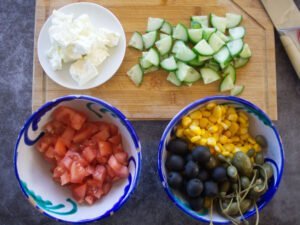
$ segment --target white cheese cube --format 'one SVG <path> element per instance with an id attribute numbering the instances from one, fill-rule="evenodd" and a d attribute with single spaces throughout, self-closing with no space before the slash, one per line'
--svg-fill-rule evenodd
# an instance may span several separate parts
<path id="1" fill-rule="evenodd" d="M 61 70 L 62 68 L 62 59 L 60 55 L 60 49 L 57 47 L 52 47 L 48 50 L 47 55 L 47 56 L 49 59 L 50 64 L 54 71 L 55 70 Z"/>
<path id="2" fill-rule="evenodd" d="M 106 45 L 110 47 L 114 47 L 118 45 L 120 37 L 121 36 L 117 33 L 104 28 L 100 28 L 99 30 L 98 28 L 98 33 L 100 37 L 101 38 L 106 39 L 105 42 L 106 40 Z"/>
<path id="3" fill-rule="evenodd" d="M 80 59 L 74 63 L 70 66 L 70 74 L 73 79 L 81 86 L 85 84 L 92 79 L 98 75 L 98 71 L 95 65 L 94 65 L 89 61 L 84 59 Z"/>
<path id="4" fill-rule="evenodd" d="M 109 55 L 107 48 L 105 46 L 103 47 L 94 48 L 86 57 L 85 55 L 85 59 L 89 60 L 93 65 L 98 66 L 103 63 L 103 62 Z"/>
<path id="5" fill-rule="evenodd" d="M 73 14 L 65 14 L 61 12 L 54 10 L 53 9 L 52 17 L 51 21 L 53 25 L 59 25 L 69 23 L 71 23 L 73 19 Z"/>

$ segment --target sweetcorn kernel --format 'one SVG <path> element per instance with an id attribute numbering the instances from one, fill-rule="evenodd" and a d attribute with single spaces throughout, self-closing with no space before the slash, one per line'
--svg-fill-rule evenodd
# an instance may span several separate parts
<path id="1" fill-rule="evenodd" d="M 229 107 L 227 111 L 228 116 L 229 115 L 232 114 L 236 114 L 236 111 L 234 107 Z"/>
<path id="2" fill-rule="evenodd" d="M 221 118 L 222 116 L 222 110 L 221 106 L 217 105 L 213 110 L 213 116 L 217 118 Z"/>
<path id="3" fill-rule="evenodd" d="M 245 112 L 239 111 L 239 116 L 245 120 L 248 121 L 248 117 Z"/>
<path id="4" fill-rule="evenodd" d="M 224 130 L 228 130 L 229 128 L 229 127 L 226 123 L 222 122 L 218 123 L 223 127 Z"/>
<path id="5" fill-rule="evenodd" d="M 176 131 L 176 135 L 178 138 L 182 138 L 184 134 L 183 133 L 184 130 L 182 128 L 178 128 Z"/>
<path id="6" fill-rule="evenodd" d="M 212 102 L 211 102 L 207 104 L 206 107 L 208 110 L 212 110 L 215 106 L 216 108 L 216 103 Z"/>
<path id="7" fill-rule="evenodd" d="M 238 119 L 238 117 L 236 113 L 232 114 L 229 114 L 227 118 L 228 118 L 229 122 L 230 121 L 236 122 Z"/>
<path id="8" fill-rule="evenodd" d="M 256 144 L 253 146 L 253 148 L 256 152 L 260 152 L 261 150 L 261 149 L 260 145 Z"/>
<path id="9" fill-rule="evenodd" d="M 195 136 L 193 137 L 189 140 L 193 143 L 195 143 L 201 139 L 201 137 L 199 136 Z"/>
<path id="10" fill-rule="evenodd" d="M 225 134 L 229 139 L 232 135 L 231 131 L 227 130 L 225 133 Z"/>
<path id="11" fill-rule="evenodd" d="M 207 111 L 203 111 L 202 114 L 203 117 L 207 117 L 207 118 L 211 116 L 211 112 Z"/>
<path id="12" fill-rule="evenodd" d="M 203 146 L 207 144 L 207 139 L 205 138 L 201 138 L 200 142 L 199 140 L 200 145 L 204 145 Z"/>
<path id="13" fill-rule="evenodd" d="M 188 127 L 191 123 L 192 121 L 192 119 L 190 117 L 186 116 L 185 115 L 182 119 L 182 122 L 181 123 L 184 128 Z"/>
<path id="14" fill-rule="evenodd" d="M 239 132 L 242 136 L 243 135 L 248 133 L 248 129 L 244 128 L 240 128 Z"/>
<path id="15" fill-rule="evenodd" d="M 231 153 L 227 151 L 223 151 L 222 154 L 225 156 L 229 156 L 230 154 Z"/>
<path id="16" fill-rule="evenodd" d="M 254 144 L 252 145 L 256 144 L 256 141 L 251 137 L 250 136 L 247 140 L 252 144 Z"/>
<path id="17" fill-rule="evenodd" d="M 183 132 L 184 135 L 189 138 L 193 137 L 194 135 L 190 129 L 185 129 Z"/>
<path id="18" fill-rule="evenodd" d="M 195 119 L 193 119 L 191 124 L 190 127 L 192 125 L 199 126 L 199 120 Z"/>
<path id="19" fill-rule="evenodd" d="M 231 135 L 235 135 L 235 134 L 239 129 L 239 125 L 235 122 L 233 122 L 229 129 L 229 131 L 233 134 Z"/>
<path id="20" fill-rule="evenodd" d="M 207 144 L 210 146 L 215 146 L 216 144 L 216 139 L 214 137 L 211 137 L 207 138 Z"/>
<path id="21" fill-rule="evenodd" d="M 201 118 L 199 121 L 199 126 L 202 128 L 206 128 L 206 127 L 208 123 L 209 122 L 207 118 Z"/>
<path id="22" fill-rule="evenodd" d="M 190 115 L 191 118 L 194 119 L 201 119 L 202 117 L 202 113 L 201 112 L 197 110 L 197 111 L 192 112 Z"/>
<path id="23" fill-rule="evenodd" d="M 192 125 L 189 127 L 192 132 L 196 135 L 201 135 L 201 130 L 199 126 Z"/>
<path id="24" fill-rule="evenodd" d="M 208 131 L 210 131 L 212 133 L 216 133 L 218 130 L 218 126 L 214 125 L 212 127 L 211 125 L 208 129 Z"/>
<path id="25" fill-rule="evenodd" d="M 228 127 L 228 128 L 233 124 L 228 120 L 224 120 L 224 122 Z"/>
<path id="26" fill-rule="evenodd" d="M 222 135 L 219 140 L 221 140 L 219 141 L 223 144 L 226 144 L 228 141 L 228 137 L 224 135 Z"/>
<path id="27" fill-rule="evenodd" d="M 216 123 L 218 120 L 215 116 L 211 115 L 210 117 L 209 115 L 209 119 L 212 123 Z"/>
<path id="28" fill-rule="evenodd" d="M 237 136 L 235 136 L 231 138 L 232 142 L 239 142 L 240 140 L 241 139 Z"/>
<path id="29" fill-rule="evenodd" d="M 244 134 L 240 136 L 241 140 L 245 141 L 249 138 L 249 134 Z"/>
<path id="30" fill-rule="evenodd" d="M 248 123 L 243 117 L 239 117 L 238 120 L 240 123 L 241 124 L 247 124 Z"/>

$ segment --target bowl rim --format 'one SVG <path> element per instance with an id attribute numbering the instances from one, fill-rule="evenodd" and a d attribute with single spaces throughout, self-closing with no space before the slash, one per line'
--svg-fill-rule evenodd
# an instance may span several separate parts
<path id="1" fill-rule="evenodd" d="M 210 101 L 219 100 L 226 100 L 240 103 L 256 110 L 266 118 L 269 123 L 270 127 L 273 131 L 275 135 L 280 148 L 280 154 L 282 163 L 279 169 L 277 181 L 274 185 L 275 189 L 270 193 L 266 197 L 265 201 L 257 208 L 260 212 L 271 200 L 275 194 L 280 184 L 284 168 L 284 160 L 285 162 L 284 150 L 281 138 L 277 129 L 265 112 L 258 107 L 254 104 L 244 99 L 238 97 L 232 96 L 211 96 L 209 97 L 201 98 L 191 103 L 186 106 L 175 115 L 168 124 L 165 129 L 162 135 L 159 143 L 158 152 L 158 159 L 157 167 L 160 180 L 161 183 L 170 200 L 180 209 L 186 214 L 199 221 L 209 223 L 211 220 L 204 219 L 201 215 L 197 216 L 193 214 L 182 205 L 178 201 L 169 189 L 164 178 L 162 171 L 162 156 L 164 143 L 167 136 L 177 122 L 185 115 L 192 110 L 198 107 L 198 105 L 206 103 Z M 247 218 L 252 216 L 256 213 L 255 210 L 253 210 L 243 215 Z M 231 221 L 224 222 L 216 221 L 212 220 L 216 224 L 229 224 Z"/>
<path id="2" fill-rule="evenodd" d="M 89 6 L 94 7 L 107 12 L 116 22 L 120 27 L 120 41 L 124 41 L 124 47 L 122 48 L 122 52 L 121 59 L 118 66 L 115 69 L 109 77 L 105 80 L 99 83 L 94 84 L 87 87 L 82 87 L 77 84 L 76 85 L 76 86 L 68 84 L 63 84 L 60 79 L 56 80 L 52 74 L 56 72 L 51 68 L 49 68 L 51 69 L 46 71 L 44 63 L 42 63 L 42 57 L 40 54 L 40 49 L 39 49 L 41 41 L 42 41 L 41 36 L 42 33 L 49 32 L 46 30 L 46 24 L 50 23 L 51 22 L 52 14 L 45 20 L 40 30 L 37 41 L 37 57 L 40 64 L 43 70 L 50 79 L 61 86 L 72 90 L 86 90 L 97 87 L 107 82 L 115 75 L 122 64 L 123 61 L 125 57 L 126 51 L 126 34 L 123 26 L 118 17 L 111 11 L 107 8 L 99 4 L 91 2 L 73 2 L 75 3 L 70 3 L 61 7 L 55 10 L 59 11 L 63 10 L 67 8 L 79 5 L 85 5 Z M 100 73 L 96 76 L 100 76 L 101 74 Z M 115 64 L 117 63 L 112 63 Z"/>
<path id="3" fill-rule="evenodd" d="M 137 187 L 140 177 L 142 165 L 142 157 L 141 144 L 139 138 L 130 122 L 126 117 L 120 110 L 113 106 L 109 103 L 101 99 L 86 95 L 67 95 L 49 101 L 41 106 L 34 112 L 31 115 L 26 121 L 20 131 L 14 148 L 14 153 L 13 160 L 15 176 L 22 191 L 23 195 L 28 201 L 32 205 L 41 213 L 57 221 L 75 224 L 80 224 L 94 222 L 113 215 L 116 212 L 126 203 Z M 24 132 L 38 114 L 41 111 L 46 109 L 53 104 L 57 103 L 58 104 L 65 101 L 72 100 L 77 100 L 75 99 L 92 101 L 105 107 L 109 109 L 116 114 L 119 119 L 123 122 L 127 129 L 132 139 L 137 150 L 137 161 L 135 172 L 136 170 L 136 178 L 133 184 L 133 187 L 126 197 L 122 199 L 121 203 L 116 206 L 115 205 L 110 209 L 103 214 L 94 218 L 89 219 L 85 219 L 77 221 L 73 221 L 61 219 L 47 213 L 44 209 L 40 208 L 37 204 L 33 205 L 21 184 L 20 176 L 19 175 L 17 166 L 18 154 L 18 150 L 19 144 Z"/>

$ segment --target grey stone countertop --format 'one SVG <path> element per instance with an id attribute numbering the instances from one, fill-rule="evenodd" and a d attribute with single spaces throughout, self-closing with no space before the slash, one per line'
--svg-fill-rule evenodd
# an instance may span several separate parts
<path id="1" fill-rule="evenodd" d="M 29 204 L 23 196 L 15 178 L 13 166 L 13 150 L 18 133 L 25 120 L 31 113 L 32 69 L 33 41 L 35 5 L 35 0 L 0 0 L 0 7 L 0 116 L 1 120 L 0 127 L 0 181 L 0 225 L 44 225 L 49 224 L 53 225 L 58 223 L 42 215 Z M 273 199 L 260 215 L 261 225 L 291 225 L 300 224 L 299 216 L 300 200 L 300 177 L 299 173 L 300 169 L 300 82 L 295 73 L 276 33 L 277 90 L 279 119 L 275 123 L 280 131 L 284 144 L 286 157 L 284 175 L 278 191 Z M 135 128 L 140 137 L 143 148 L 143 165 L 140 182 L 135 192 L 127 203 L 113 216 L 96 223 L 106 225 L 137 225 L 142 224 L 147 225 L 160 224 L 178 225 L 187 224 L 191 225 L 200 223 L 184 214 L 169 200 L 160 183 L 156 169 L 157 149 L 160 137 L 168 121 L 141 122 L 133 122 Z M 300 1 L 298 0 L 296 5 L 300 6 Z"/>

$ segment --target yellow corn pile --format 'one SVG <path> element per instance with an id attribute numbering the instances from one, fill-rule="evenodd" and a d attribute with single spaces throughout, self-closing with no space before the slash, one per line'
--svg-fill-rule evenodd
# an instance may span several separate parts
<path id="1" fill-rule="evenodd" d="M 241 151 L 247 153 L 250 149 L 254 149 L 256 152 L 260 152 L 261 148 L 260 146 L 249 133 L 249 120 L 247 114 L 241 111 L 237 111 L 233 106 L 219 105 L 212 102 L 182 118 L 181 122 L 176 129 L 176 137 L 188 140 L 191 148 L 197 145 L 209 146 L 212 153 L 220 153 L 225 156 L 233 157 L 234 153 Z"/>

